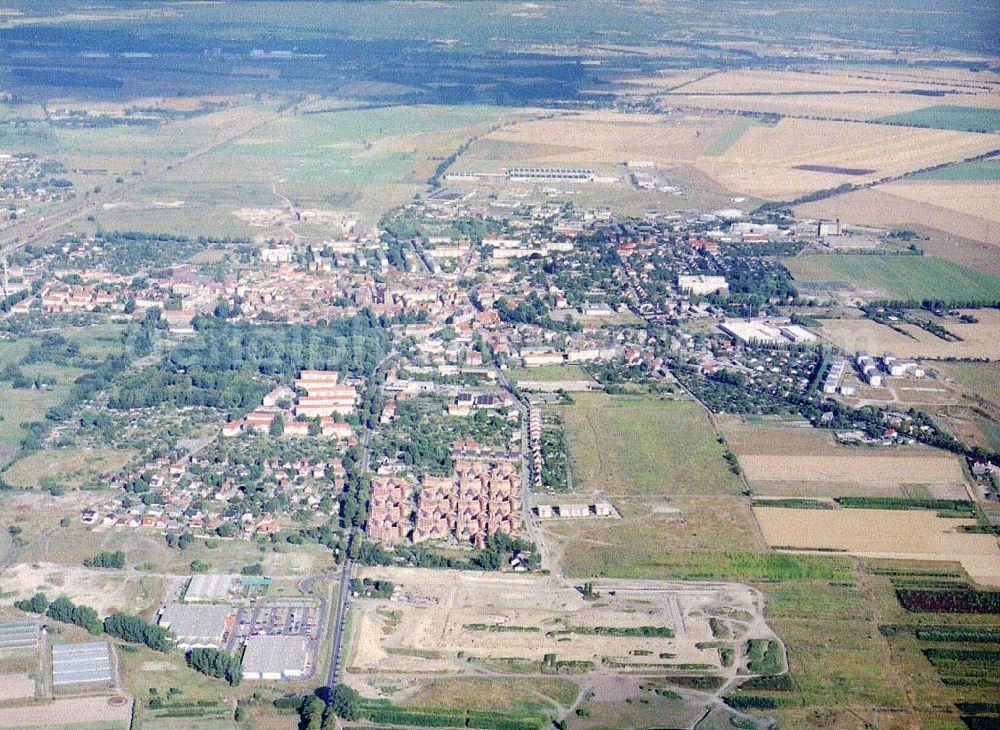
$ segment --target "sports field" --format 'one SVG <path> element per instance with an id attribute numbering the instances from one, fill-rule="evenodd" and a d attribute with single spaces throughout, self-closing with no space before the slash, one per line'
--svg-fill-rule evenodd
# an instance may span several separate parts
<path id="1" fill-rule="evenodd" d="M 639 397 L 582 393 L 574 396 L 575 403 L 563 411 L 570 460 L 575 483 L 581 491 L 598 490 L 610 495 L 713 495 L 739 492 L 739 479 L 730 472 L 719 443 L 704 411 L 694 402 L 658 400 Z"/>
<path id="2" fill-rule="evenodd" d="M 1000 130 L 1000 110 L 984 108 L 946 105 L 938 105 L 910 112 L 882 117 L 878 121 L 889 124 L 964 131 L 989 133 Z"/>
<path id="3" fill-rule="evenodd" d="M 975 271 L 944 259 L 926 256 L 892 255 L 818 255 L 789 258 L 784 263 L 798 282 L 842 282 L 859 291 L 875 291 L 890 299 L 919 300 L 924 298 L 962 300 L 976 299 L 991 301 L 1000 298 L 1000 279 L 987 273 Z"/>

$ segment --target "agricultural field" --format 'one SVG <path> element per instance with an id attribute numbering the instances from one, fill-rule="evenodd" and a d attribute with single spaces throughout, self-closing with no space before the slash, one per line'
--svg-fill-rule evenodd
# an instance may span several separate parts
<path id="1" fill-rule="evenodd" d="M 535 381 L 548 382 L 571 381 L 586 381 L 593 382 L 593 378 L 578 365 L 551 365 L 547 366 L 511 368 L 506 375 L 513 381 Z"/>
<path id="2" fill-rule="evenodd" d="M 967 107 L 951 105 L 939 105 L 904 113 L 883 117 L 875 121 L 887 124 L 987 133 L 1000 130 L 1000 109 L 987 109 L 976 107 Z"/>
<path id="3" fill-rule="evenodd" d="M 739 480 L 729 469 L 723 457 L 723 452 L 704 410 L 695 402 L 659 400 L 637 396 L 609 396 L 602 394 L 581 393 L 574 396 L 574 404 L 559 409 L 563 415 L 569 456 L 575 484 L 580 491 L 599 491 L 611 496 L 736 494 L 740 488 Z"/>
<path id="4" fill-rule="evenodd" d="M 841 446 L 835 442 L 832 432 L 803 427 L 790 427 L 777 424 L 750 424 L 733 417 L 723 422 L 723 429 L 729 446 L 736 455 L 746 478 L 756 494 L 791 497 L 831 497 L 856 495 L 917 496 L 922 494 L 942 498 L 965 498 L 964 477 L 960 461 L 953 454 L 924 447 L 902 447 L 887 449 Z"/>
<path id="5" fill-rule="evenodd" d="M 993 148 L 993 140 L 987 136 L 962 132 L 896 127 L 849 122 L 784 118 L 774 125 L 759 125 L 748 130 L 721 157 L 699 157 L 698 167 L 728 190 L 768 199 L 790 200 L 807 193 L 848 183 L 859 184 L 981 154 Z M 843 214 L 845 220 L 856 220 Z"/>
<path id="6" fill-rule="evenodd" d="M 995 337 L 1000 321 L 1000 310 L 976 310 L 972 313 L 978 319 L 978 323 L 947 323 L 948 330 L 962 339 L 957 342 L 948 342 L 914 325 L 903 323 L 895 324 L 907 334 L 902 334 L 884 325 L 865 319 L 844 319 L 822 320 L 821 335 L 848 352 L 864 351 L 877 353 L 890 352 L 899 357 L 935 359 L 956 358 L 995 359 L 1000 357 L 1000 344 Z"/>
<path id="7" fill-rule="evenodd" d="M 1000 160 L 996 159 L 959 163 L 923 173 L 918 173 L 909 179 L 914 180 L 963 181 L 981 181 L 985 180 L 994 181 L 1000 180 Z"/>
<path id="8" fill-rule="evenodd" d="M 952 379 L 969 392 L 982 399 L 1000 408 L 1000 363 L 955 363 L 934 363 L 933 368 L 948 378 Z"/>
<path id="9" fill-rule="evenodd" d="M 796 92 L 813 94 L 822 93 L 869 92 L 902 92 L 911 90 L 922 81 L 930 80 L 926 76 L 906 77 L 882 70 L 822 68 L 818 67 L 810 71 L 738 70 L 718 72 L 684 86 L 684 93 L 697 94 L 785 94 Z M 933 79 L 933 84 L 957 92 L 982 91 L 981 84 L 972 85 L 968 76 L 966 80 L 954 78 Z M 934 75 L 933 69 L 927 76 Z"/>
<path id="10" fill-rule="evenodd" d="M 732 126 L 722 134 L 706 149 L 704 154 L 708 156 L 720 156 L 725 153 L 728 149 L 740 139 L 744 133 L 755 124 L 752 120 L 745 118 L 737 118 L 732 124 Z"/>
<path id="11" fill-rule="evenodd" d="M 925 182 L 897 182 L 835 196 L 827 199 L 796 206 L 793 210 L 797 216 L 817 218 L 839 218 L 853 223 L 893 229 L 914 229 L 945 233 L 963 239 L 991 244 L 991 248 L 1000 244 L 1000 230 L 995 207 L 990 207 L 990 200 L 995 199 L 995 182 Z M 962 255 L 962 251 L 954 251 L 949 258 Z M 953 249 L 966 244 L 959 242 Z M 989 253 L 995 258 L 995 251 Z"/>
<path id="12" fill-rule="evenodd" d="M 797 282 L 849 288 L 854 292 L 867 298 L 914 300 L 928 299 L 993 301 L 1000 298 L 1000 279 L 989 274 L 972 270 L 941 258 L 905 255 L 806 255 L 783 259 L 784 263 Z"/>
<path id="13" fill-rule="evenodd" d="M 95 696 L 93 697 L 61 698 L 49 703 L 0 708 L 0 728 L 16 728 L 20 730 L 40 730 L 44 729 L 61 730 L 126 730 L 130 727 L 131 709 L 131 701 L 118 706 L 110 704 L 108 696 Z"/>
<path id="14" fill-rule="evenodd" d="M 768 545 L 775 548 L 831 551 L 871 558 L 890 558 L 902 560 L 934 560 L 960 563 L 972 579 L 984 585 L 1000 586 L 1000 550 L 994 535 L 962 533 L 958 528 L 975 525 L 975 520 L 941 517 L 929 510 L 835 509 L 826 510 L 801 509 L 755 505 L 754 511 Z"/>

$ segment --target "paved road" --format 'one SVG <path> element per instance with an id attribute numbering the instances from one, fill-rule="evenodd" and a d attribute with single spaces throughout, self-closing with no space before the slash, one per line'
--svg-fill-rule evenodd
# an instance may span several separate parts
<path id="1" fill-rule="evenodd" d="M 327 678 L 327 685 L 332 687 L 336 683 L 343 640 L 344 626 L 350 595 L 350 587 L 354 562 L 350 557 L 350 550 L 356 535 L 352 533 L 348 538 L 347 555 L 344 565 L 338 577 L 339 583 L 334 612 L 333 637 L 331 651 L 331 656 Z M 361 473 L 367 473 L 370 468 L 371 453 L 370 448 L 373 431 L 369 428 L 365 433 L 362 446 L 362 456 L 360 464 Z M 394 358 L 394 353 L 390 352 L 377 364 L 373 371 L 373 376 Z"/>
<path id="2" fill-rule="evenodd" d="M 333 629 L 333 638 L 331 652 L 331 657 L 326 684 L 331 687 L 336 683 L 343 637 L 344 621 L 346 614 L 348 601 L 350 594 L 350 587 L 353 559 L 347 558 L 338 579 L 339 584 L 336 602 Z"/>

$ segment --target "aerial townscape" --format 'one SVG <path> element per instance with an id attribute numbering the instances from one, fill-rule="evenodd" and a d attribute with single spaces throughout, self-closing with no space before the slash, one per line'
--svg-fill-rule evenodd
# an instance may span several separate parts
<path id="1" fill-rule="evenodd" d="M 819 0 L 481 0 L 0 0 L 0 729 L 57 730 L 734 730 L 980 730 L 1000 727 L 1000 12 L 996 2 Z"/>

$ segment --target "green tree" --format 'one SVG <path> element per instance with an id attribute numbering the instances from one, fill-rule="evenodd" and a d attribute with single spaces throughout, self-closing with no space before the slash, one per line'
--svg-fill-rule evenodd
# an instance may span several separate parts
<path id="1" fill-rule="evenodd" d="M 284 416 L 280 413 L 275 416 L 270 425 L 269 430 L 269 434 L 272 436 L 281 436 L 284 431 Z"/>

